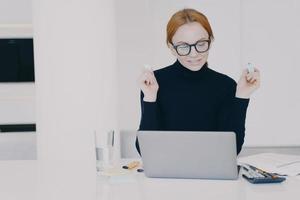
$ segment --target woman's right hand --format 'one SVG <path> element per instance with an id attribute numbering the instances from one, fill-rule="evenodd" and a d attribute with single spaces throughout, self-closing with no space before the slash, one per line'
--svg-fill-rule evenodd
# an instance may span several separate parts
<path id="1" fill-rule="evenodd" d="M 144 95 L 144 96 L 143 100 L 147 102 L 155 102 L 157 97 L 157 93 L 159 88 L 159 86 L 156 79 L 153 71 L 149 69 L 145 69 L 143 73 L 140 77 L 140 87 Z"/>

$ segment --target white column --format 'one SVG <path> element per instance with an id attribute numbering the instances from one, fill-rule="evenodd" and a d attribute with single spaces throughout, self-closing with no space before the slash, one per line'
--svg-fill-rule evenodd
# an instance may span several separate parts
<path id="1" fill-rule="evenodd" d="M 66 1 L 54 0 L 33 0 L 34 39 L 37 113 L 36 118 L 37 125 L 38 159 L 47 161 L 66 160 L 88 162 L 95 164 L 94 131 L 101 133 L 116 128 L 117 123 L 116 116 L 116 97 L 115 34 L 114 9 L 113 1 L 107 0 L 70 0 Z"/>
<path id="2" fill-rule="evenodd" d="M 113 1 L 107 0 L 70 0 L 66 1 L 56 0 L 33 0 L 33 18 L 35 65 L 37 111 L 36 115 L 38 152 L 39 171 L 38 188 L 38 199 L 96 199 L 96 162 L 94 132 L 104 133 L 108 130 L 116 128 L 117 123 L 116 114 L 116 92 L 115 37 L 114 8 Z M 98 137 L 103 143 L 105 138 Z"/>

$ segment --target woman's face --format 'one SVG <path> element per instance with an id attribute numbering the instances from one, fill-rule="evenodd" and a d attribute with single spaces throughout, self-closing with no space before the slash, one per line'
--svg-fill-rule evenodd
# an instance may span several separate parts
<path id="1" fill-rule="evenodd" d="M 195 44 L 199 41 L 200 41 L 197 45 L 198 50 L 199 49 L 205 49 L 205 45 L 207 45 L 207 43 L 200 42 L 204 40 L 209 40 L 209 36 L 207 32 L 202 26 L 200 23 L 196 22 L 191 22 L 193 23 L 188 23 L 183 25 L 178 28 L 174 35 L 172 39 L 173 45 L 169 43 L 169 46 L 171 50 L 173 55 L 176 56 L 180 63 L 185 67 L 192 71 L 196 71 L 200 70 L 202 66 L 206 63 L 208 56 L 208 51 L 201 53 L 197 52 L 195 48 L 197 47 L 195 46 L 191 47 L 190 53 L 187 55 L 180 55 L 178 54 L 173 46 L 177 46 L 181 44 L 183 44 L 183 48 L 179 49 L 181 46 L 178 47 L 177 50 L 183 50 L 183 53 L 187 46 L 186 44 L 190 45 Z"/>

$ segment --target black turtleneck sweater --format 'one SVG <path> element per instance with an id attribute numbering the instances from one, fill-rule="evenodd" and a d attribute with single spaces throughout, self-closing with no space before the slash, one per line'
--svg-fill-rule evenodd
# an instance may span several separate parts
<path id="1" fill-rule="evenodd" d="M 237 153 L 240 152 L 244 141 L 245 131 L 245 120 L 249 99 L 244 99 L 235 97 L 236 87 L 236 83 L 232 78 L 208 68 L 207 62 L 199 71 L 192 71 L 186 68 L 177 60 L 174 64 L 159 70 L 153 71 L 159 85 L 159 89 L 156 102 L 147 102 L 143 101 L 143 93 L 141 93 L 141 120 L 139 130 L 194 131 L 233 131 L 236 133 Z M 140 153 L 138 140 L 136 140 L 136 148 Z"/>

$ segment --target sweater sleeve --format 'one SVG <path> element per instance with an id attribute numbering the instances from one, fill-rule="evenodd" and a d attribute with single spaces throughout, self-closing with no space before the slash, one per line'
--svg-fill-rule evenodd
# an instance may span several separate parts
<path id="1" fill-rule="evenodd" d="M 249 103 L 249 99 L 244 99 L 235 97 L 236 89 L 236 84 L 233 80 L 234 85 L 233 83 L 229 88 L 227 88 L 224 96 L 224 100 L 221 106 L 220 111 L 218 117 L 218 130 L 221 131 L 231 131 L 235 132 L 236 136 L 237 154 L 239 154 L 242 148 L 243 142 L 244 144 L 245 130 L 245 124 L 247 108 Z"/>
<path id="2" fill-rule="evenodd" d="M 141 92 L 140 98 L 141 104 L 141 119 L 140 123 L 139 130 L 160 130 L 159 110 L 157 101 L 155 102 L 147 102 L 143 101 L 143 97 L 144 97 L 143 93 Z M 139 143 L 137 137 L 135 143 L 137 151 L 140 153 Z"/>
<path id="3" fill-rule="evenodd" d="M 159 122 L 158 105 L 157 101 L 155 102 L 147 102 L 143 101 L 143 97 L 144 97 L 143 93 L 141 92 L 140 98 L 141 104 L 141 119 L 140 123 L 139 130 L 159 130 Z"/>

